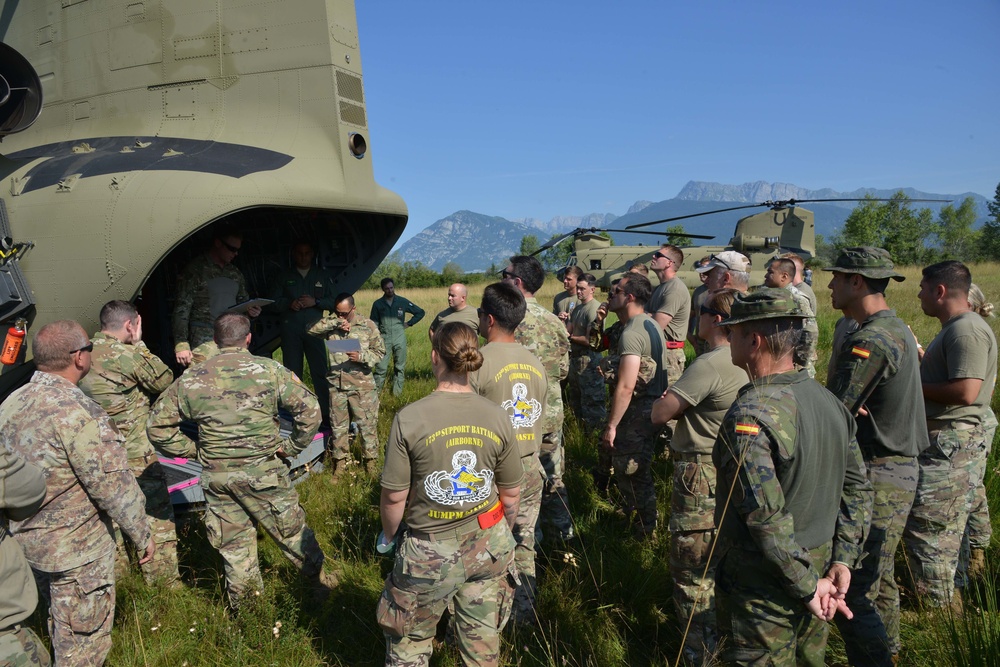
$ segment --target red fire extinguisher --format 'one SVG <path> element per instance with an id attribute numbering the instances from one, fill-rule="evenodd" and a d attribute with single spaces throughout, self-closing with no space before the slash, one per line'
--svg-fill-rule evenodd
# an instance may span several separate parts
<path id="1" fill-rule="evenodd" d="M 23 318 L 18 318 L 13 326 L 9 328 L 3 347 L 3 351 L 0 355 L 0 363 L 7 365 L 11 365 L 17 362 L 26 334 L 27 321 Z"/>

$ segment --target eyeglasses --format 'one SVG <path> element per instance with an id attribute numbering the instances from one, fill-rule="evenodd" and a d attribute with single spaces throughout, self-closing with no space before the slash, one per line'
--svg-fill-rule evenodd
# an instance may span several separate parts
<path id="1" fill-rule="evenodd" d="M 726 267 L 726 269 L 730 270 L 734 270 L 733 267 L 719 257 L 714 254 L 710 255 L 710 263 L 714 262 L 721 265 Z"/>
<path id="2" fill-rule="evenodd" d="M 613 297 L 624 293 L 624 289 L 616 286 L 610 292 L 610 296 L 612 296 Z"/>
<path id="3" fill-rule="evenodd" d="M 70 351 L 69 354 L 74 354 L 78 352 L 92 352 L 95 345 L 91 342 L 86 345 L 86 346 L 76 349 Z"/>
<path id="4" fill-rule="evenodd" d="M 516 279 L 519 277 L 512 272 L 508 271 L 505 269 L 501 271 L 501 279 Z"/>
<path id="5" fill-rule="evenodd" d="M 672 260 L 666 255 L 658 251 L 653 253 L 652 258 L 655 259 L 665 259 L 672 262 Z"/>
<path id="6" fill-rule="evenodd" d="M 719 311 L 705 306 L 701 306 L 700 309 L 701 314 L 707 314 L 719 316 L 725 319 L 729 317 L 729 314 L 725 313 Z"/>
<path id="7" fill-rule="evenodd" d="M 230 252 L 235 253 L 239 253 L 241 248 L 237 246 L 234 246 L 227 242 L 223 240 L 221 242 Z"/>
<path id="8" fill-rule="evenodd" d="M 337 310 L 334 311 L 335 315 L 342 318 L 346 318 L 349 317 L 354 310 L 354 308 L 353 308 L 346 312 L 342 312 Z"/>

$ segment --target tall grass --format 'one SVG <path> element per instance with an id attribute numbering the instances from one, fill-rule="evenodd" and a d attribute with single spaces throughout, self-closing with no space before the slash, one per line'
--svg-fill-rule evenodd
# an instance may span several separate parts
<path id="1" fill-rule="evenodd" d="M 377 555 L 373 546 L 378 529 L 378 484 L 358 471 L 349 483 L 333 485 L 328 474 L 313 475 L 298 487 L 309 521 L 329 558 L 340 560 L 343 570 L 342 583 L 322 606 L 314 605 L 294 570 L 268 538 L 258 540 L 265 590 L 233 619 L 224 609 L 221 562 L 208 544 L 197 516 L 188 516 L 181 526 L 181 564 L 186 586 L 178 590 L 151 587 L 131 572 L 119 580 L 114 642 L 108 665 L 378 665 L 383 661 L 384 644 L 373 614 L 390 561 Z M 570 414 L 564 427 L 567 456 L 566 480 L 578 539 L 566 548 L 547 545 L 539 560 L 538 627 L 509 629 L 504 636 L 503 654 L 507 665 L 672 665 L 679 651 L 682 621 L 675 618 L 671 597 L 668 536 L 664 530 L 653 543 L 634 542 L 609 503 L 596 492 L 590 472 L 597 460 L 596 435 L 583 432 Z M 919 665 L 990 665 L 1000 662 L 1000 614 L 997 609 L 995 547 L 989 550 L 992 578 L 977 589 L 960 618 L 919 610 L 908 595 L 904 600 L 902 664 Z M 383 392 L 378 432 L 383 443 L 396 410 L 433 390 L 427 329 L 434 314 L 446 307 L 446 288 L 399 290 L 429 313 L 425 320 L 408 331 L 407 381 L 401 399 Z M 906 269 L 907 282 L 890 284 L 888 300 L 926 346 L 941 326 L 921 313 L 916 297 L 919 269 Z M 828 274 L 816 270 L 814 287 L 820 304 L 818 380 L 824 381 L 836 313 L 830 309 Z M 659 457 L 654 463 L 661 523 L 669 516 L 671 463 Z M 972 266 L 976 280 L 993 301 L 1000 299 L 1000 265 Z M 995 517 L 1000 501 L 996 469 L 998 453 L 993 451 L 986 481 Z M 841 641 L 834 630 L 827 660 L 832 664 L 846 664 Z M 456 653 L 442 648 L 431 663 L 442 667 L 460 664 Z M 538 297 L 547 307 L 562 285 L 550 277 Z M 356 295 L 359 312 L 367 314 L 379 291 L 362 291 Z M 44 613 L 33 616 L 33 627 L 44 634 Z M 468 303 L 477 306 L 482 290 L 474 287 Z"/>

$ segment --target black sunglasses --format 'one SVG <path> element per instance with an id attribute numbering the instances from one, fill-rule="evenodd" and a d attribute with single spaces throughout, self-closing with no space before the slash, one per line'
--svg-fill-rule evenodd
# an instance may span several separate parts
<path id="1" fill-rule="evenodd" d="M 91 342 L 87 344 L 87 345 L 77 349 L 72 350 L 68 353 L 73 354 L 79 352 L 92 352 L 95 345 Z"/>
<path id="2" fill-rule="evenodd" d="M 657 258 L 667 259 L 668 261 L 672 261 L 668 256 L 658 251 L 653 253 L 652 258 L 656 259 Z"/>
<path id="3" fill-rule="evenodd" d="M 729 317 L 729 315 L 725 313 L 719 311 L 705 306 L 701 306 L 700 309 L 701 314 L 707 314 L 720 316 L 724 319 Z"/>
<path id="4" fill-rule="evenodd" d="M 516 279 L 519 277 L 515 273 L 507 271 L 506 268 L 500 272 L 502 279 Z"/>
<path id="5" fill-rule="evenodd" d="M 715 262 L 724 266 L 729 270 L 733 270 L 733 267 L 719 257 L 714 254 L 710 255 L 710 262 Z"/>
<path id="6" fill-rule="evenodd" d="M 241 249 L 240 247 L 236 247 L 225 241 L 221 241 L 222 244 L 230 251 L 234 253 L 239 253 Z"/>

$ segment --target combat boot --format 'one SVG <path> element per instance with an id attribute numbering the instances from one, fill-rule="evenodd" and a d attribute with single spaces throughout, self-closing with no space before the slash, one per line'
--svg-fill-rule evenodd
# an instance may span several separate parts
<path id="1" fill-rule="evenodd" d="M 346 470 L 349 459 L 345 458 L 340 459 L 330 459 L 329 463 L 332 475 L 333 481 L 336 482 L 346 477 Z"/>
<path id="2" fill-rule="evenodd" d="M 339 575 L 335 572 L 321 569 L 317 574 L 308 577 L 308 580 L 313 590 L 313 601 L 318 604 L 321 604 L 327 600 L 332 592 L 339 584 Z"/>
<path id="3" fill-rule="evenodd" d="M 981 548 L 972 548 L 970 554 L 967 572 L 969 579 L 982 579 L 986 573 L 986 565 L 985 550 Z"/>
<path id="4" fill-rule="evenodd" d="M 379 476 L 381 472 L 378 465 L 378 461 L 375 459 L 365 459 L 364 464 L 365 473 L 370 476 Z"/>

